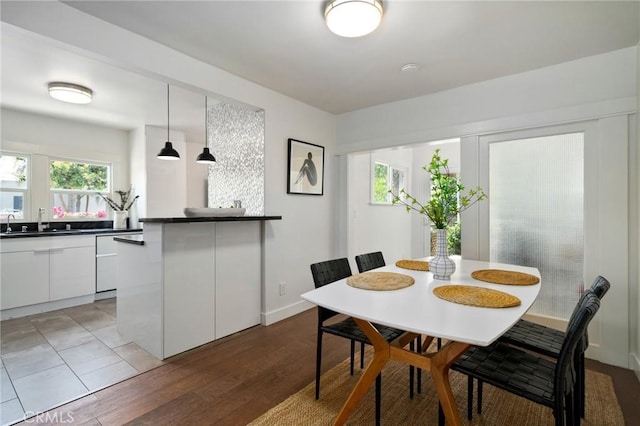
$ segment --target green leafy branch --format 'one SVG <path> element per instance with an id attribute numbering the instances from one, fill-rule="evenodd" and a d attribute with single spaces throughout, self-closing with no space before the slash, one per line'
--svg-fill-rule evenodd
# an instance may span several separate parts
<path id="1" fill-rule="evenodd" d="M 403 188 L 396 194 L 389 190 L 393 197 L 392 204 L 400 204 L 405 206 L 408 213 L 412 210 L 428 217 L 436 229 L 445 229 L 461 213 L 477 202 L 487 198 L 486 194 L 480 186 L 474 188 L 463 194 L 465 188 L 460 181 L 449 174 L 448 159 L 441 159 L 440 150 L 436 149 L 428 166 L 424 166 L 423 170 L 431 175 L 431 188 L 429 201 L 425 204 L 420 203 L 417 199 L 408 193 Z"/>

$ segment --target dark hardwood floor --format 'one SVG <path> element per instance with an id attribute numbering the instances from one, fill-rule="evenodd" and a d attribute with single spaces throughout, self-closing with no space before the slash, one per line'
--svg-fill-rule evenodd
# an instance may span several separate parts
<path id="1" fill-rule="evenodd" d="M 312 381 L 315 375 L 316 313 L 313 309 L 268 327 L 258 326 L 171 358 L 167 364 L 60 407 L 46 414 L 49 420 L 57 419 L 68 422 L 71 415 L 74 424 L 117 425 L 125 424 L 174 425 L 178 424 L 207 425 L 244 425 L 274 406 Z M 640 383 L 633 372 L 589 360 L 588 368 L 608 374 L 613 378 L 617 396 L 622 406 L 627 425 L 636 424 L 640 418 Z M 323 365 L 325 372 L 348 356 L 348 341 L 332 336 L 324 336 Z"/>

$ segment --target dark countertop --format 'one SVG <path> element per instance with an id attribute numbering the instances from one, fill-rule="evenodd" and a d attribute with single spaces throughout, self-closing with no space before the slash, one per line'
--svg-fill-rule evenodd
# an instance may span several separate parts
<path id="1" fill-rule="evenodd" d="M 144 239 L 143 235 L 135 235 L 115 236 L 113 239 L 118 242 L 120 242 L 137 245 L 144 245 Z"/>
<path id="2" fill-rule="evenodd" d="M 162 218 L 143 218 L 139 219 L 140 222 L 155 223 L 178 223 L 201 222 L 233 222 L 254 221 L 277 220 L 282 220 L 282 216 L 213 216 L 209 217 L 184 217 Z"/>
<path id="3" fill-rule="evenodd" d="M 82 228 L 80 229 L 73 229 L 69 230 L 57 229 L 50 230 L 50 229 L 40 232 L 35 231 L 21 232 L 19 230 L 8 233 L 4 232 L 0 234 L 0 239 L 11 239 L 22 238 L 43 237 L 60 236 L 81 235 L 104 235 L 122 233 L 142 232 L 142 229 L 124 229 L 102 228 Z M 18 223 L 16 228 L 20 229 Z"/>

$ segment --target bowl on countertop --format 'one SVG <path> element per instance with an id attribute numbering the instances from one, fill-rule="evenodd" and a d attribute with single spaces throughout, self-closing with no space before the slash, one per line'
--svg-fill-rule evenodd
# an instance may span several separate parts
<path id="1" fill-rule="evenodd" d="M 244 216 L 246 209 L 244 208 L 185 208 L 184 213 L 186 217 L 209 217 L 232 216 Z"/>

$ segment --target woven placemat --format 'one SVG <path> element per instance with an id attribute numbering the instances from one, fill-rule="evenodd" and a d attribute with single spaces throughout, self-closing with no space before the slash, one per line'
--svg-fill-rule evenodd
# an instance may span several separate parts
<path id="1" fill-rule="evenodd" d="M 409 260 L 399 260 L 394 264 L 398 267 L 411 270 L 425 271 L 429 271 L 429 263 L 425 261 Z"/>
<path id="2" fill-rule="evenodd" d="M 413 285 L 415 281 L 413 277 L 402 274 L 390 272 L 366 272 L 348 277 L 346 281 L 348 285 L 359 289 L 383 291 L 395 290 L 407 287 Z"/>
<path id="3" fill-rule="evenodd" d="M 434 288 L 433 293 L 440 298 L 455 303 L 479 307 L 496 308 L 501 308 L 512 307 L 520 305 L 521 301 L 516 297 L 507 293 L 491 289 L 473 286 L 459 285 L 447 285 Z"/>
<path id="4" fill-rule="evenodd" d="M 471 273 L 471 277 L 478 280 L 493 283 L 509 285 L 519 285 L 523 286 L 536 284 L 540 282 L 539 278 L 533 275 L 515 271 L 511 271 L 494 269 L 487 269 L 483 270 L 477 270 Z"/>

